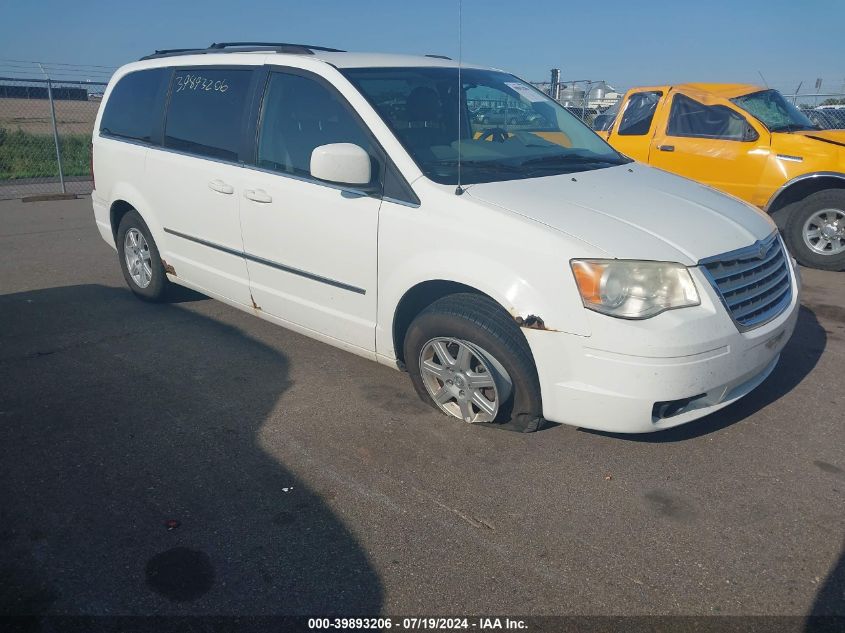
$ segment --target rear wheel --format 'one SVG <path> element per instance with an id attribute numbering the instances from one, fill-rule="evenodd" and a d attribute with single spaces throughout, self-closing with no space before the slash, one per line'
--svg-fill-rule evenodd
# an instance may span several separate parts
<path id="1" fill-rule="evenodd" d="M 421 312 L 410 325 L 404 343 L 405 361 L 415 389 L 421 398 L 446 415 L 474 424 L 488 425 L 524 432 L 536 431 L 542 424 L 542 403 L 536 369 L 523 334 L 511 317 L 489 298 L 473 294 L 456 294 L 440 299 Z"/>
<path id="2" fill-rule="evenodd" d="M 792 254 L 801 264 L 809 267 L 834 271 L 845 270 L 845 190 L 831 189 L 815 193 L 795 205 L 787 222 L 785 235 Z"/>
<path id="3" fill-rule="evenodd" d="M 128 212 L 121 218 L 116 237 L 119 261 L 126 283 L 136 296 L 149 301 L 159 301 L 163 299 L 169 285 L 157 246 L 146 224 L 138 213 L 133 210 Z"/>

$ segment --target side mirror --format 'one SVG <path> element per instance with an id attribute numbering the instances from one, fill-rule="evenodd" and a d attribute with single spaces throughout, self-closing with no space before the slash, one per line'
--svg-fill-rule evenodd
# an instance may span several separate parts
<path id="1" fill-rule="evenodd" d="M 369 155 L 364 149 L 357 145 L 349 143 L 333 143 L 316 147 L 312 152 L 310 162 L 310 172 L 313 177 L 324 181 L 341 184 L 358 185 L 366 185 L 370 183 L 371 177 L 371 159 Z"/>

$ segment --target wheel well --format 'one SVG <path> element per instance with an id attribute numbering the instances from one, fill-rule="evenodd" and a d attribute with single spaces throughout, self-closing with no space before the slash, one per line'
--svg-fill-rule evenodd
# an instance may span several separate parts
<path id="1" fill-rule="evenodd" d="M 116 239 L 117 231 L 123 216 L 129 211 L 135 208 L 127 202 L 122 200 L 117 200 L 110 206 L 110 222 L 113 235 Z"/>
<path id="2" fill-rule="evenodd" d="M 461 283 L 443 280 L 431 280 L 418 284 L 407 291 L 400 300 L 395 313 L 393 323 L 393 336 L 394 348 L 397 359 L 404 363 L 404 339 L 410 324 L 419 313 L 434 302 L 448 295 L 460 293 L 470 293 L 488 296 L 476 289 Z"/>
<path id="3" fill-rule="evenodd" d="M 821 176 L 805 178 L 794 183 L 778 194 L 767 209 L 780 228 L 786 220 L 785 214 L 781 212 L 791 205 L 814 193 L 828 189 L 845 189 L 845 174 L 841 177 L 831 176 Z"/>

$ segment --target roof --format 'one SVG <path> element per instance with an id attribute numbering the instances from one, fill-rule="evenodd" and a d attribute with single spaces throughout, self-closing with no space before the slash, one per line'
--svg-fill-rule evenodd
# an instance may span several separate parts
<path id="1" fill-rule="evenodd" d="M 674 85 L 673 88 L 706 93 L 722 98 L 729 99 L 759 91 L 766 90 L 766 88 L 751 84 L 727 83 L 689 83 Z"/>
<path id="2" fill-rule="evenodd" d="M 457 67 L 459 63 L 455 60 L 425 55 L 412 55 L 357 52 L 324 52 L 316 51 L 312 57 L 329 63 L 339 68 L 390 67 Z M 461 67 L 481 68 L 478 66 L 462 62 Z"/>
<path id="3" fill-rule="evenodd" d="M 671 89 L 704 94 L 719 98 L 730 99 L 744 95 L 765 90 L 767 88 L 751 84 L 727 83 L 686 83 L 682 84 L 653 86 L 640 86 L 629 89 L 629 92 L 656 91 L 668 92 Z"/>
<path id="4" fill-rule="evenodd" d="M 206 48 L 192 48 L 157 50 L 152 54 L 141 58 L 141 61 L 199 56 L 215 59 L 225 55 L 230 64 L 234 58 L 230 55 L 262 55 L 270 59 L 274 57 L 285 58 L 292 56 L 303 57 L 328 63 L 338 68 L 395 67 L 457 67 L 459 63 L 445 56 L 436 54 L 410 55 L 360 52 L 349 52 L 325 47 L 300 44 L 257 42 L 226 42 L 214 43 Z M 460 63 L 464 67 L 479 68 L 475 65 Z"/>
<path id="5" fill-rule="evenodd" d="M 289 65 L 314 70 L 316 66 L 325 64 L 337 69 L 378 67 L 395 68 L 411 67 L 444 68 L 458 68 L 458 62 L 438 56 L 371 53 L 334 52 L 312 49 L 314 52 L 280 52 L 262 49 L 217 51 L 204 49 L 189 49 L 182 51 L 160 51 L 124 65 L 119 68 L 112 77 L 112 83 L 128 73 L 144 69 L 180 66 L 231 65 L 257 65 L 268 64 Z M 462 63 L 462 68 L 497 70 L 486 67 L 472 64 Z"/>

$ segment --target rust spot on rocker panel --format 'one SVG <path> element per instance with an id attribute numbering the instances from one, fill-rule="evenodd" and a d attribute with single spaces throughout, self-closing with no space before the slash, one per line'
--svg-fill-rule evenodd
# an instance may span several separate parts
<path id="1" fill-rule="evenodd" d="M 163 259 L 162 258 L 161 262 L 164 269 L 166 273 L 171 275 L 173 276 L 177 276 L 176 273 L 175 269 L 172 265 L 168 263 Z"/>
<path id="2" fill-rule="evenodd" d="M 250 293 L 250 299 L 254 310 L 260 311 L 262 310 L 260 306 L 256 303 L 252 293 Z"/>

